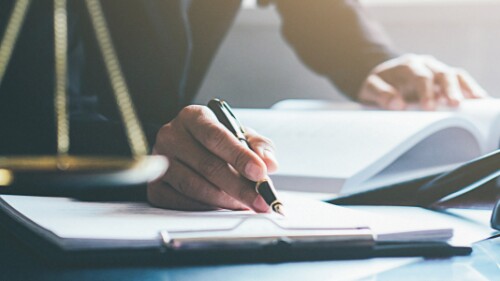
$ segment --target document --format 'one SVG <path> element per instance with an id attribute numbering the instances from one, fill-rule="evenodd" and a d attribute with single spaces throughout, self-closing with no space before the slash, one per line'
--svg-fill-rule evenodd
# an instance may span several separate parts
<path id="1" fill-rule="evenodd" d="M 234 211 L 222 210 L 202 212 L 193 212 L 166 210 L 152 207 L 146 203 L 109 202 L 84 202 L 66 198 L 1 195 L 0 200 L 0 208 L 25 226 L 66 249 L 138 247 L 159 247 L 164 242 L 165 234 L 174 239 L 215 238 L 229 240 L 235 238 L 261 239 L 265 238 L 300 237 L 330 237 L 331 241 L 354 241 L 372 243 L 377 239 L 381 241 L 445 241 L 452 237 L 453 230 L 445 226 L 437 226 L 421 228 L 396 221 L 387 221 L 385 228 L 378 223 L 375 233 L 370 224 L 374 220 L 371 214 L 314 200 L 283 193 L 282 199 L 287 208 L 287 217 L 274 214 L 257 214 L 251 211 Z"/>

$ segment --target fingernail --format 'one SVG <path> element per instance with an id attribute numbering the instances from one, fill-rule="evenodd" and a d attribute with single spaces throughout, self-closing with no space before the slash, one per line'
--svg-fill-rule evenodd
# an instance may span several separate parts
<path id="1" fill-rule="evenodd" d="M 264 148 L 262 146 L 258 146 L 254 149 L 254 153 L 255 151 L 260 157 L 264 157 Z"/>
<path id="2" fill-rule="evenodd" d="M 245 170 L 246 176 L 251 180 L 257 181 L 265 177 L 264 172 L 261 167 L 251 162 L 250 162 L 246 165 Z"/>
<path id="3" fill-rule="evenodd" d="M 268 159 L 269 160 L 270 160 L 276 164 L 278 163 L 276 158 L 274 154 L 271 150 L 265 149 L 264 150 L 264 154 L 263 152 L 264 157 Z"/>
<path id="4" fill-rule="evenodd" d="M 253 209 L 257 212 L 262 213 L 268 212 L 269 211 L 269 207 L 262 197 L 259 195 L 254 201 L 252 205 Z"/>

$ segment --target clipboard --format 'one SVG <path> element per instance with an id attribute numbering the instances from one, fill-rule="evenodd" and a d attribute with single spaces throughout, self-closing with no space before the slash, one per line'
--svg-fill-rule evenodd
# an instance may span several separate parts
<path id="1" fill-rule="evenodd" d="M 54 233 L 42 227 L 35 227 L 27 222 L 27 218 L 0 199 L 0 217 L 4 231 L 10 232 L 15 239 L 27 245 L 26 249 L 44 262 L 53 265 L 87 266 L 92 265 L 106 266 L 111 265 L 167 265 L 247 263 L 353 259 L 364 259 L 374 257 L 391 257 L 412 256 L 441 257 L 470 254 L 472 248 L 465 246 L 453 246 L 443 242 L 424 241 L 380 242 L 368 227 L 319 227 L 315 228 L 305 227 L 294 227 L 282 222 L 264 217 L 238 217 L 222 227 L 217 225 L 208 229 L 200 229 L 192 231 L 180 231 L 161 229 L 156 233 L 158 239 L 154 239 L 151 243 L 130 242 L 103 247 L 93 241 L 88 240 L 76 247 L 68 239 L 56 240 Z M 255 231 L 256 228 L 263 231 Z"/>
<path id="2" fill-rule="evenodd" d="M 312 228 L 290 227 L 283 226 L 278 222 L 265 217 L 244 217 L 234 225 L 226 228 L 204 230 L 200 231 L 160 231 L 161 239 L 164 247 L 176 251 L 206 250 L 235 249 L 233 250 L 263 247 L 272 247 L 276 245 L 287 245 L 290 247 L 307 248 L 338 247 L 373 247 L 375 244 L 375 239 L 373 234 L 370 229 L 366 227 L 352 228 Z M 245 234 L 256 228 L 264 229 L 256 233 Z"/>

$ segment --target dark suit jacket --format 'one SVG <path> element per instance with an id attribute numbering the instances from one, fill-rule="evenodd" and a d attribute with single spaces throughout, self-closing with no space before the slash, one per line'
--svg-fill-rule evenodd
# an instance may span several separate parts
<path id="1" fill-rule="evenodd" d="M 240 5 L 240 0 L 103 0 L 102 3 L 120 61 L 140 117 L 147 129 L 149 142 L 153 144 L 156 131 L 160 125 L 172 119 L 182 107 L 190 103 L 196 94 L 216 51 L 232 23 Z M 375 65 L 394 56 L 384 36 L 364 12 L 356 0 L 263 0 L 261 4 L 275 4 L 282 18 L 282 33 L 306 65 L 319 74 L 327 77 L 346 94 L 355 99 L 362 81 Z M 22 153 L 33 154 L 54 153 L 55 146 L 52 98 L 53 92 L 53 54 L 52 5 L 50 0 L 35 0 L 32 5 L 4 81 L 0 87 L 0 127 L 1 131 L 0 154 L 13 154 Z M 83 0 L 69 1 L 70 62 L 69 90 L 71 97 L 72 131 L 72 153 L 128 154 L 127 146 L 107 76 Z M 3 32 L 13 0 L 1 0 L 0 5 L 0 27 Z"/>

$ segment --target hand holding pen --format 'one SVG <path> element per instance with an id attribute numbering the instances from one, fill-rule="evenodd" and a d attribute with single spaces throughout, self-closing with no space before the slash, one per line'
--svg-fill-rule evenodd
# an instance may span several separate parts
<path id="1" fill-rule="evenodd" d="M 255 190 L 255 182 L 265 179 L 268 173 L 276 170 L 277 163 L 274 157 L 274 149 L 272 143 L 266 138 L 250 130 L 245 134 L 252 150 L 247 148 L 221 123 L 210 109 L 204 106 L 193 105 L 184 108 L 173 120 L 165 125 L 159 130 L 153 150 L 153 154 L 165 155 L 169 160 L 169 169 L 162 177 L 148 185 L 148 200 L 155 206 L 166 208 L 184 210 L 210 210 L 222 208 L 234 210 L 242 210 L 251 209 L 257 212 L 268 212 L 270 207 L 259 193 Z"/>
<path id="2" fill-rule="evenodd" d="M 246 130 L 239 121 L 228 104 L 224 101 L 217 99 L 213 99 L 208 103 L 208 107 L 213 111 L 217 118 L 240 142 L 245 148 L 252 149 L 248 140 Z M 261 194 L 266 203 L 271 207 L 273 211 L 284 216 L 284 209 L 281 201 L 278 199 L 276 191 L 270 178 L 267 176 L 255 182 L 255 190 L 260 194 Z"/>

